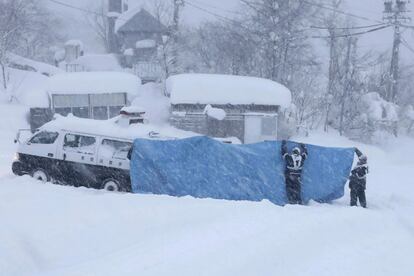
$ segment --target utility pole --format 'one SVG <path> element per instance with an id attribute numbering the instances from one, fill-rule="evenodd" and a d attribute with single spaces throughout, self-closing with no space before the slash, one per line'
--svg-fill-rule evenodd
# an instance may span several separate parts
<path id="1" fill-rule="evenodd" d="M 345 70 L 343 78 L 343 88 L 340 105 L 340 114 L 339 130 L 340 136 L 343 136 L 344 132 L 344 126 L 345 112 L 346 102 L 349 92 L 350 84 L 351 58 L 351 54 L 354 38 L 348 36 L 347 40 L 347 44 L 345 62 L 344 67 L 345 65 Z"/>
<path id="2" fill-rule="evenodd" d="M 386 100 L 394 103 L 396 102 L 399 88 L 398 86 L 399 82 L 399 56 L 401 40 L 401 33 L 400 29 L 403 23 L 409 22 L 410 18 L 408 15 L 407 4 L 410 2 L 407 0 L 384 0 L 384 20 L 393 25 L 394 27 L 394 36 L 392 53 L 390 69 L 387 88 L 386 96 Z"/>
<path id="3" fill-rule="evenodd" d="M 173 18 L 171 33 L 173 45 L 172 46 L 172 68 L 171 73 L 178 73 L 179 69 L 178 53 L 179 33 L 179 29 L 180 13 L 181 9 L 184 5 L 185 1 L 183 0 L 173 0 L 174 7 Z"/>

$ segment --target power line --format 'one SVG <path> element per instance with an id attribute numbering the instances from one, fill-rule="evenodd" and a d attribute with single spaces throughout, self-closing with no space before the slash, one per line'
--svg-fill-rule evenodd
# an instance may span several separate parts
<path id="1" fill-rule="evenodd" d="M 221 20 L 227 22 L 237 25 L 242 28 L 251 32 L 251 30 L 238 21 L 219 14 L 211 11 L 205 8 L 191 2 L 184 0 L 184 3 L 194 8 L 204 12 Z M 377 24 L 364 26 L 346 27 L 337 27 L 332 29 L 340 29 L 344 30 L 368 28 L 377 26 L 381 26 L 380 27 L 369 30 L 362 32 L 340 35 L 334 37 L 347 37 L 361 35 L 368 33 L 373 32 L 384 29 L 391 25 L 384 26 L 385 23 Z M 46 0 L 58 5 L 77 10 L 82 12 L 100 16 L 104 16 L 104 14 L 87 9 L 69 4 L 56 0 Z M 326 9 L 351 16 L 371 21 L 371 19 L 366 18 L 355 15 L 322 5 L 321 4 L 311 3 L 305 0 L 304 3 Z M 298 31 L 294 31 L 298 33 L 314 29 L 329 29 L 329 27 L 317 26 L 310 26 L 310 29 L 296 30 Z M 311 36 L 311 38 L 330 38 L 330 36 Z M 404 25 L 404 27 L 410 28 L 414 28 L 414 26 L 408 26 Z M 124 19 L 118 18 L 119 21 Z"/>
<path id="2" fill-rule="evenodd" d="M 309 5 L 318 7 L 324 9 L 332 11 L 345 15 L 359 19 L 367 21 L 379 23 L 384 23 L 378 20 L 375 20 L 362 16 L 347 12 L 340 10 L 334 7 L 330 7 L 322 4 L 314 3 L 304 0 L 303 2 Z"/>
<path id="3" fill-rule="evenodd" d="M 348 37 L 357 36 L 373 32 L 378 31 L 389 27 L 392 25 L 385 25 L 387 26 L 383 26 L 376 28 L 372 29 L 362 32 L 353 33 L 340 35 L 330 36 L 312 36 L 312 38 L 324 38 L 322 39 L 329 38 L 341 38 Z"/>
<path id="4" fill-rule="evenodd" d="M 69 4 L 55 0 L 46 0 L 53 3 L 59 5 L 69 8 L 81 11 L 87 13 L 93 14 L 95 15 L 102 16 L 103 14 L 83 8 L 79 7 Z"/>
<path id="5" fill-rule="evenodd" d="M 238 21 L 216 13 L 206 9 L 188 1 L 189 0 L 183 0 L 183 2 L 189 6 L 204 12 L 217 18 L 225 22 L 229 23 L 229 22 L 249 31 L 250 32 L 252 31 L 247 27 L 243 25 Z"/>
<path id="6" fill-rule="evenodd" d="M 99 16 L 105 16 L 105 14 L 97 12 L 91 10 L 76 6 L 69 4 L 56 0 L 46 0 L 53 3 L 59 5 L 76 10 L 86 13 L 87 13 Z M 118 18 L 116 19 L 122 21 L 126 22 L 129 20 L 121 19 L 123 18 Z"/>
<path id="7" fill-rule="evenodd" d="M 414 50 L 404 38 L 401 38 L 402 43 L 407 49 L 413 53 L 414 53 Z"/>
<path id="8" fill-rule="evenodd" d="M 200 2 L 197 0 L 191 0 L 194 2 L 198 4 L 199 5 L 211 8 L 212 9 L 218 10 L 219 11 L 223 11 L 230 14 L 239 15 L 245 15 L 241 12 L 237 11 L 233 11 L 225 9 L 220 8 L 211 4 L 207 4 L 207 3 Z"/>
<path id="9" fill-rule="evenodd" d="M 337 27 L 319 26 L 310 26 L 310 28 L 317 29 L 323 29 L 327 30 L 331 29 L 344 30 L 363 29 L 376 27 L 381 26 L 383 26 L 387 23 L 380 23 L 382 24 L 377 24 L 361 26 L 357 26 L 343 27 Z"/>

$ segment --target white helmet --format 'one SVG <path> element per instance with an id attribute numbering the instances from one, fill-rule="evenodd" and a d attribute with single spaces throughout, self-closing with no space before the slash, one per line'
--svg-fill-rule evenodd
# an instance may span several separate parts
<path id="1" fill-rule="evenodd" d="M 299 155 L 301 154 L 301 149 L 298 147 L 294 147 L 292 151 L 292 154 Z"/>

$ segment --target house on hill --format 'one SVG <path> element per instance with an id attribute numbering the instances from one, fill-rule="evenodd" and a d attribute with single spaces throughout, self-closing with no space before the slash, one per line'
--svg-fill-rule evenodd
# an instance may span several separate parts
<path id="1" fill-rule="evenodd" d="M 291 103 L 291 92 L 284 86 L 270 80 L 251 77 L 203 74 L 182 74 L 170 77 L 167 81 L 167 93 L 170 97 L 171 103 L 171 114 L 170 121 L 172 125 L 178 128 L 214 137 L 236 137 L 244 143 L 253 143 L 268 140 L 275 140 L 278 136 L 278 115 L 282 107 L 288 107 Z"/>
<path id="2" fill-rule="evenodd" d="M 122 66 L 132 68 L 135 73 L 145 82 L 154 81 L 160 78 L 161 71 L 161 67 L 157 60 L 157 56 L 158 46 L 163 42 L 163 37 L 168 36 L 169 32 L 167 27 L 146 10 L 140 7 L 128 10 L 128 6 L 124 5 L 122 0 L 108 0 L 108 28 L 110 52 L 119 55 Z"/>

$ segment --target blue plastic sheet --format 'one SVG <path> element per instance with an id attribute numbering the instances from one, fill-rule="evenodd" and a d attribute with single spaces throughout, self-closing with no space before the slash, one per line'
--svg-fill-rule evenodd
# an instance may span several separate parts
<path id="1" fill-rule="evenodd" d="M 260 201 L 266 199 L 278 205 L 283 205 L 287 203 L 284 173 L 285 163 L 281 156 L 281 141 L 271 141 L 246 145 L 238 145 L 226 144 L 207 137 L 200 136 L 181 140 L 160 141 L 141 139 L 135 139 L 131 163 L 131 176 L 132 192 L 137 193 L 143 193 L 160 194 L 174 196 L 190 196 L 201 198 Z M 354 152 L 353 148 L 330 148 L 311 145 L 307 145 L 308 151 L 308 158 L 305 163 L 302 178 L 302 200 L 307 203 L 311 199 L 320 202 L 329 202 L 343 196 L 344 188 L 352 167 Z M 289 142 L 287 147 L 292 148 L 296 143 Z"/>

